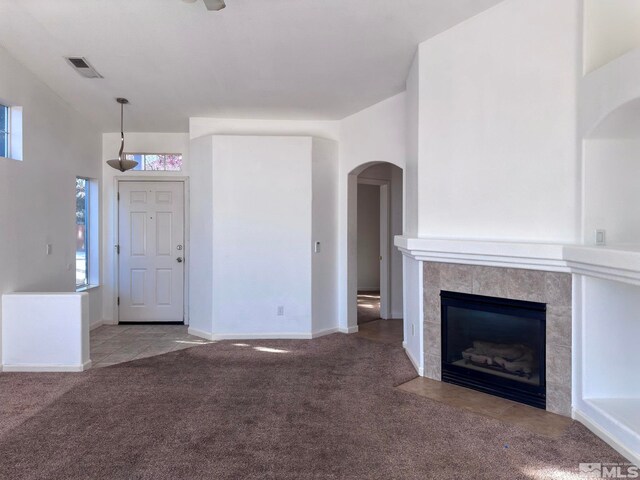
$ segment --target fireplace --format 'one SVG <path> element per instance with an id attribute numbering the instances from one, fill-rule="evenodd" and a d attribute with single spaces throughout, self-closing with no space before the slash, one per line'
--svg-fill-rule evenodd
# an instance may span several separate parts
<path id="1" fill-rule="evenodd" d="M 442 353 L 442 380 L 544 409 L 546 405 L 545 357 L 546 304 L 446 291 L 441 291 Z"/>

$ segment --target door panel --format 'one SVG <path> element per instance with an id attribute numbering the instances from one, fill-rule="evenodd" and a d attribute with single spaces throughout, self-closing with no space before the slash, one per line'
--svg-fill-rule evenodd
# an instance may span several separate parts
<path id="1" fill-rule="evenodd" d="M 120 253 L 118 257 L 119 265 L 119 322 L 133 321 L 137 322 L 152 321 L 184 321 L 184 262 L 179 262 L 178 258 L 183 256 L 184 248 L 184 187 L 182 182 L 119 182 L 119 237 Z"/>

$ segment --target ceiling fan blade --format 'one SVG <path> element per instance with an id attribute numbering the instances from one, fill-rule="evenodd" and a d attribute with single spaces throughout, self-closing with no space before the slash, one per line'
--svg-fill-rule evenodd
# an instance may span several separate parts
<path id="1" fill-rule="evenodd" d="M 207 10 L 214 11 L 218 11 L 226 7 L 225 1 L 223 0 L 203 0 L 204 3 L 207 9 Z"/>

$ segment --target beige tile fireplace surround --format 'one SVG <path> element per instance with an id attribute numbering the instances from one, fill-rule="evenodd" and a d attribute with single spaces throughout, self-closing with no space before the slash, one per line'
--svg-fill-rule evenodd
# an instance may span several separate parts
<path id="1" fill-rule="evenodd" d="M 436 380 L 441 380 L 441 325 L 440 290 L 545 303 L 547 304 L 546 323 L 546 379 L 547 411 L 567 416 L 571 416 L 571 395 L 572 303 L 572 279 L 570 274 L 564 273 L 501 267 L 457 264 L 426 261 L 423 265 L 424 325 L 424 373 L 426 377 Z"/>

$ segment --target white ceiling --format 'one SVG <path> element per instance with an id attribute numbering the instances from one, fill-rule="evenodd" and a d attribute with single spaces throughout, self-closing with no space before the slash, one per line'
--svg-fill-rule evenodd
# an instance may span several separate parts
<path id="1" fill-rule="evenodd" d="M 191 4 L 176 0 L 0 0 L 0 44 L 44 81 L 65 100 L 105 131 L 119 131 L 119 107 L 113 99 L 120 95 L 132 101 L 125 114 L 125 128 L 130 131 L 187 131 L 189 116 L 309 119 L 339 119 L 402 91 L 408 69 L 418 43 L 496 4 L 501 0 L 227 0 L 227 8 L 219 12 L 207 12 L 201 1 Z M 105 78 L 98 80 L 83 79 L 64 62 L 63 56 L 85 56 Z"/>

